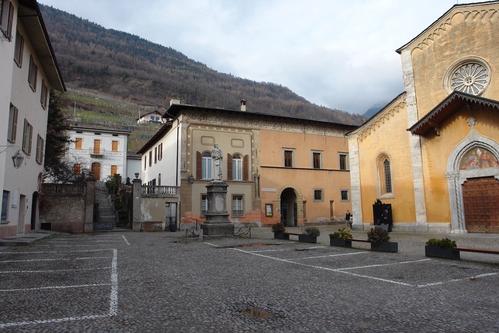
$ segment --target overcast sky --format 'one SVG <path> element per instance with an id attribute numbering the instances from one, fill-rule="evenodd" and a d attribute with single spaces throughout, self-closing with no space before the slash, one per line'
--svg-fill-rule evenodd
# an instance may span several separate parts
<path id="1" fill-rule="evenodd" d="M 97 23 L 103 26 L 131 33 L 160 44 L 171 47 L 214 69 L 252 80 L 274 82 L 288 87 L 300 95 L 315 103 L 352 112 L 362 113 L 374 104 L 389 101 L 403 90 L 400 57 L 394 50 L 406 43 L 429 25 L 454 4 L 456 0 L 227 0 L 151 0 L 147 1 L 127 0 L 41 0 L 40 2 L 63 10 Z"/>

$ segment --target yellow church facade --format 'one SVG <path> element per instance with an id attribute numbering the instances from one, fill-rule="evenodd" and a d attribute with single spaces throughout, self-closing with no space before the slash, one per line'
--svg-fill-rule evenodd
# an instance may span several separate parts
<path id="1" fill-rule="evenodd" d="M 391 204 L 395 230 L 421 231 L 440 231 L 457 233 L 472 232 L 499 232 L 499 0 L 484 3 L 455 5 L 429 27 L 397 51 L 401 56 L 404 85 L 404 91 L 359 128 L 348 134 L 350 165 L 352 210 L 354 228 L 364 228 L 373 224 L 373 203 L 378 199 L 387 204 Z"/>

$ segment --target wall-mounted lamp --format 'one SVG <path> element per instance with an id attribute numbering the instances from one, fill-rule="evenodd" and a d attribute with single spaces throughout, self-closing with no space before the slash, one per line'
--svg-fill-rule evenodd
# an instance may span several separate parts
<path id="1" fill-rule="evenodd" d="M 24 160 L 24 157 L 19 150 L 12 156 L 13 163 L 15 168 L 20 168 Z"/>

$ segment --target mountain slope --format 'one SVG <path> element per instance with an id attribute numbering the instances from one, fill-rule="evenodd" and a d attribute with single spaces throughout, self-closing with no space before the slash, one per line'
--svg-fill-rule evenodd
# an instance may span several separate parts
<path id="1" fill-rule="evenodd" d="M 94 23 L 48 6 L 40 6 L 66 83 L 76 94 L 81 90 L 95 91 L 139 105 L 159 106 L 166 105 L 170 98 L 179 98 L 185 103 L 211 107 L 238 108 L 240 98 L 248 99 L 248 109 L 257 112 L 297 116 L 312 119 L 318 119 L 358 125 L 362 120 L 362 116 L 318 106 L 309 102 L 285 87 L 270 83 L 260 83 L 235 77 L 215 71 L 203 64 L 189 58 L 173 49 L 156 44 L 130 34 L 110 29 L 106 29 Z"/>

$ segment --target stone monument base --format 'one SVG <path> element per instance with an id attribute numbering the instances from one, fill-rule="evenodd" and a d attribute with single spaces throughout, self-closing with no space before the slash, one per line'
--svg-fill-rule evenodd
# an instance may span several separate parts
<path id="1" fill-rule="evenodd" d="M 234 225 L 230 223 L 202 223 L 201 227 L 203 231 L 203 237 L 205 236 L 216 237 L 225 237 L 230 236 L 231 238 L 234 234 Z"/>

